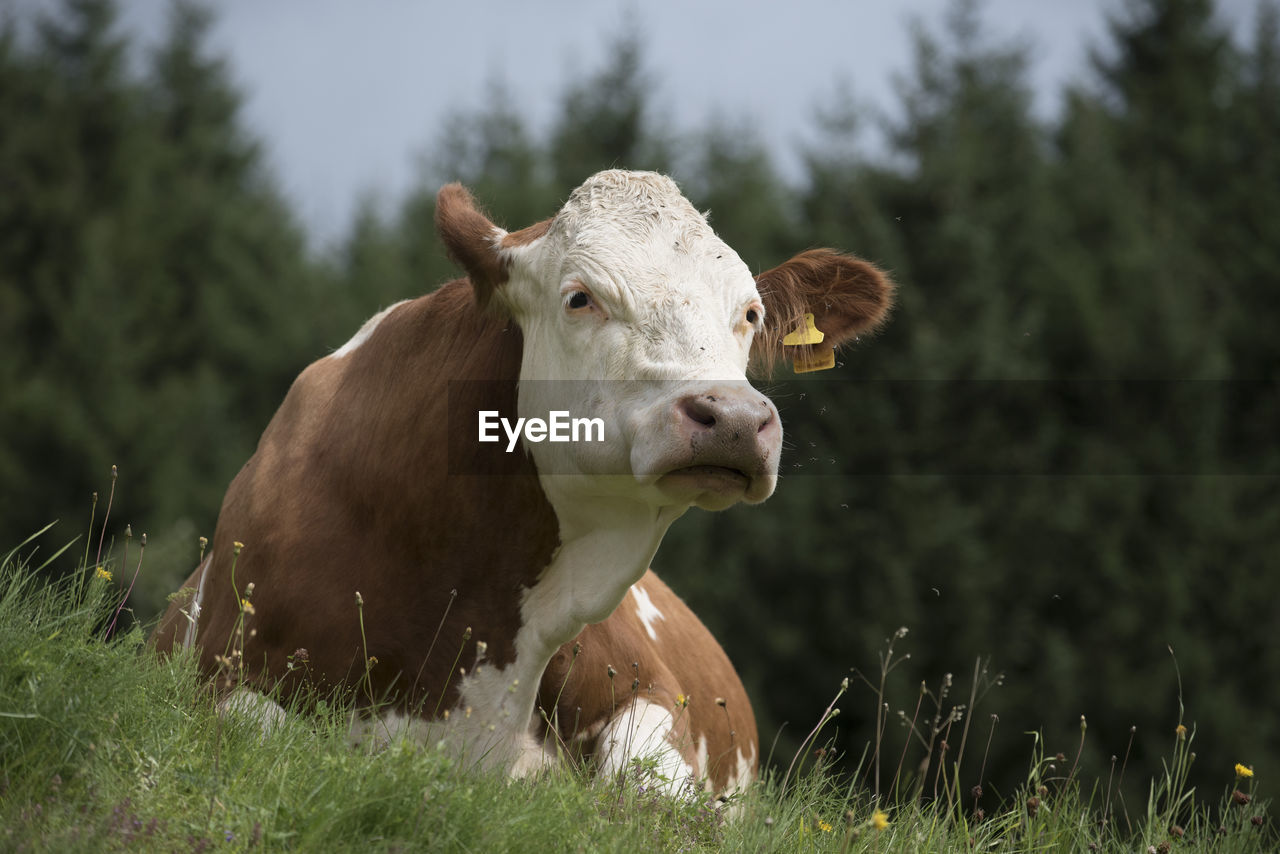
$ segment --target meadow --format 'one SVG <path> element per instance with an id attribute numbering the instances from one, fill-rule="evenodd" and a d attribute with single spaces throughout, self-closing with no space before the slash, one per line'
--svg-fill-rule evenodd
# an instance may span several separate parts
<path id="1" fill-rule="evenodd" d="M 145 567 L 145 537 L 108 543 L 103 528 L 58 548 L 47 529 L 6 554 L 0 574 L 0 847 L 7 851 L 634 851 L 1031 851 L 1264 852 L 1280 844 L 1262 776 L 1230 757 L 1195 755 L 1193 730 L 1180 723 L 1169 735 L 1169 752 L 1149 782 L 1146 802 L 1126 802 L 1121 792 L 1129 756 L 1116 756 L 1107 779 L 1089 780 L 1076 773 L 1079 754 L 1048 754 L 1034 733 L 1025 784 L 1001 797 L 981 789 L 992 739 L 1013 737 L 980 711 L 981 664 L 967 693 L 946 676 L 934 690 L 922 685 L 915 714 L 891 723 L 883 691 L 906 654 L 897 650 L 906 629 L 889 638 L 865 681 L 881 713 L 874 743 L 867 743 L 853 774 L 839 769 L 831 748 L 842 704 L 854 699 L 845 678 L 795 755 L 769 758 L 760 781 L 722 807 L 693 789 L 674 799 L 658 791 L 655 767 L 639 760 L 621 778 L 601 778 L 574 762 L 531 779 L 513 780 L 465 766 L 444 746 L 399 740 L 378 751 L 348 745 L 350 697 L 323 697 L 312 714 L 291 716 L 267 733 L 250 716 L 217 712 L 213 695 L 189 654 L 160 659 L 145 646 L 147 626 L 129 620 L 124 596 Z M 1187 784 L 1193 762 L 1220 768 L 1220 791 L 1198 791 Z M 891 725 L 911 733 L 900 749 L 885 737 Z M 1079 748 L 1088 738 L 1087 722 L 1081 719 Z M 883 792 L 872 781 L 893 779 Z"/>

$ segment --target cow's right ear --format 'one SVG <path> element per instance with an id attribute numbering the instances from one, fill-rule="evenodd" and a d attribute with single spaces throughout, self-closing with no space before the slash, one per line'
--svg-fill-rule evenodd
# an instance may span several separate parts
<path id="1" fill-rule="evenodd" d="M 470 191 L 459 182 L 445 185 L 437 195 L 435 214 L 436 227 L 450 258 L 464 269 L 472 284 L 477 305 L 483 307 L 487 305 L 494 292 L 507 278 L 507 269 L 499 248 L 506 232 L 495 225 L 480 211 Z"/>
<path id="2" fill-rule="evenodd" d="M 783 340 L 787 334 L 803 328 L 806 314 L 813 314 L 815 327 L 824 334 L 822 347 L 836 347 L 875 328 L 885 320 L 892 305 L 894 285 L 886 274 L 869 262 L 828 249 L 813 248 L 756 277 L 757 287 L 765 306 L 765 327 L 753 342 L 752 353 L 768 372 L 784 349 Z M 804 350 L 803 356 L 808 356 L 808 347 L 791 349 Z"/>
<path id="3" fill-rule="evenodd" d="M 550 226 L 551 219 L 513 233 L 508 232 L 490 221 L 480 210 L 471 192 L 461 184 L 456 182 L 444 186 L 438 193 L 435 214 L 436 227 L 450 258 L 464 269 L 471 283 L 477 306 L 485 308 L 497 290 L 508 280 L 511 263 L 515 254 L 544 235 Z"/>

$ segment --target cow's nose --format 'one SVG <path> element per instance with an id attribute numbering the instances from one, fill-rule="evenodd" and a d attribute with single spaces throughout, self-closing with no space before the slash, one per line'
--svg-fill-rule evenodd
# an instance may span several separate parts
<path id="1" fill-rule="evenodd" d="M 684 397 L 677 401 L 676 406 L 682 429 L 691 440 L 698 442 L 709 440 L 726 447 L 741 442 L 769 441 L 771 432 L 779 432 L 779 421 L 776 410 L 764 396 L 757 393 L 722 393 L 708 392 Z"/>

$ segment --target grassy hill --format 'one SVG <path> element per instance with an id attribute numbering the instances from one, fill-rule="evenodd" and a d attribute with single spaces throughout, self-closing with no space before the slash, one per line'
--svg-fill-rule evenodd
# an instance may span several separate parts
<path id="1" fill-rule="evenodd" d="M 5 557 L 0 576 L 0 848 L 7 851 L 478 851 L 1078 851 L 1271 851 L 1279 841 L 1257 777 L 1212 758 L 1224 767 L 1222 792 L 1202 793 L 1185 790 L 1194 733 L 1174 732 L 1164 774 L 1152 781 L 1148 804 L 1126 804 L 1115 795 L 1117 780 L 1080 781 L 1069 756 L 1033 756 L 1024 789 L 983 810 L 973 806 L 981 794 L 947 782 L 945 773 L 905 768 L 897 755 L 880 758 L 900 773 L 900 794 L 879 798 L 857 780 L 841 779 L 825 769 L 821 748 L 838 715 L 833 703 L 799 756 L 774 763 L 763 781 L 730 805 L 731 819 L 698 795 L 673 800 L 655 791 L 652 769 L 640 761 L 624 779 L 595 779 L 587 768 L 568 767 L 535 779 L 514 781 L 461 766 L 443 746 L 402 741 L 374 754 L 346 742 L 347 708 L 339 701 L 323 703 L 319 715 L 292 717 L 265 736 L 254 720 L 219 714 L 189 655 L 160 661 L 145 648 L 143 629 L 135 626 L 103 640 L 120 611 L 127 576 L 144 569 L 138 550 L 99 560 L 81 545 L 44 557 L 41 541 L 33 538 Z M 981 762 L 987 727 L 975 725 L 956 749 L 968 767 Z M 61 562 L 79 565 L 54 583 L 49 569 Z M 887 649 L 885 676 L 894 660 Z"/>

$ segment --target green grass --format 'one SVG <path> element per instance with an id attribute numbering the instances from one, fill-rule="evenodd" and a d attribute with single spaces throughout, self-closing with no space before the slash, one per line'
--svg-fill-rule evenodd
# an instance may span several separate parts
<path id="1" fill-rule="evenodd" d="M 1225 780 L 1222 796 L 1202 801 L 1185 786 L 1193 733 L 1176 735 L 1164 773 L 1152 781 L 1150 802 L 1136 810 L 1118 803 L 1109 780 L 1086 785 L 1076 778 L 1070 757 L 1033 755 L 1024 789 L 984 814 L 974 808 L 975 794 L 947 781 L 956 761 L 948 758 L 921 779 L 908 779 L 898 755 L 878 757 L 870 744 L 863 768 L 880 759 L 885 779 L 899 778 L 896 795 L 881 796 L 826 769 L 819 745 L 835 712 L 823 716 L 798 761 L 787 761 L 734 803 L 732 821 L 697 797 L 673 800 L 658 793 L 642 762 L 627 781 L 593 779 L 582 769 L 569 768 L 532 780 L 513 781 L 465 768 L 438 747 L 403 741 L 375 754 L 347 746 L 344 708 L 331 702 L 316 716 L 292 717 L 265 737 L 254 722 L 218 714 L 190 656 L 161 660 L 150 654 L 137 627 L 104 643 L 103 631 L 115 616 L 136 556 L 101 564 L 119 578 L 103 578 L 87 547 L 78 570 L 49 584 L 30 541 L 5 558 L 0 578 L 0 851 L 218 850 L 367 851 L 946 851 L 1271 851 L 1278 845 L 1275 830 L 1251 779 Z M 991 734 L 978 725 L 963 735 L 944 721 L 934 735 L 958 741 L 970 777 Z M 890 638 L 875 688 L 895 662 Z M 1251 802 L 1232 801 L 1237 787 Z"/>

